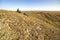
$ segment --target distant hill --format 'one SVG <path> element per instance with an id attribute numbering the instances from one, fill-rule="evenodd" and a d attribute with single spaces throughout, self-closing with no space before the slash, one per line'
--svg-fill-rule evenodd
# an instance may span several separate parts
<path id="1" fill-rule="evenodd" d="M 60 12 L 58 11 L 53 11 L 55 12 L 51 11 L 21 11 L 21 13 L 15 12 L 17 11 L 12 11 L 0 10 L 0 40 L 60 40 Z M 29 16 L 24 15 L 24 13 L 28 15 Z"/>

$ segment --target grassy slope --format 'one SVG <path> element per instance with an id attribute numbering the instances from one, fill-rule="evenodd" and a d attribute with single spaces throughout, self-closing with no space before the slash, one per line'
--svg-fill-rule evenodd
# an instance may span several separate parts
<path id="1" fill-rule="evenodd" d="M 0 10 L 0 40 L 60 40 L 60 12 L 45 12 L 33 11 L 29 11 L 18 13 L 14 11 L 10 11 Z M 24 13 L 28 14 L 28 16 L 25 16 Z"/>

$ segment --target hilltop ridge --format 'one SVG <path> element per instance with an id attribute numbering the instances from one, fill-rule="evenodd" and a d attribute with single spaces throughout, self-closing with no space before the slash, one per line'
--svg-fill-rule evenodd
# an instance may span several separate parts
<path id="1" fill-rule="evenodd" d="M 10 11 L 0 10 L 0 40 L 60 40 L 60 12 L 51 12 L 37 11 L 21 11 L 21 13 L 19 13 L 15 11 Z M 28 16 L 24 15 L 25 12 Z"/>

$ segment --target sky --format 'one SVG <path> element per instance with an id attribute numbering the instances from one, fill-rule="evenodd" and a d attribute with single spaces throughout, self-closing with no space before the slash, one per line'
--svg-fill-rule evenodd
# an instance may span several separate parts
<path id="1" fill-rule="evenodd" d="M 20 10 L 25 10 L 23 11 L 30 10 L 36 10 L 41 11 L 39 10 L 46 11 L 60 11 L 60 0 L 0 0 L 0 9 L 11 10 L 17 10 L 18 7 Z"/>

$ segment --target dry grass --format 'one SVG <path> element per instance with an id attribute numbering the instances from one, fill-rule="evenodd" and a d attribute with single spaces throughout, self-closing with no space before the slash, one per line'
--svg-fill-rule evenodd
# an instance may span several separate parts
<path id="1" fill-rule="evenodd" d="M 60 40 L 60 12 L 48 12 L 44 11 L 46 12 L 42 11 L 24 11 L 26 12 L 22 11 L 21 13 L 15 12 L 17 11 L 12 11 L 0 10 L 0 40 Z M 24 15 L 24 13 L 28 14 L 28 16 Z"/>

